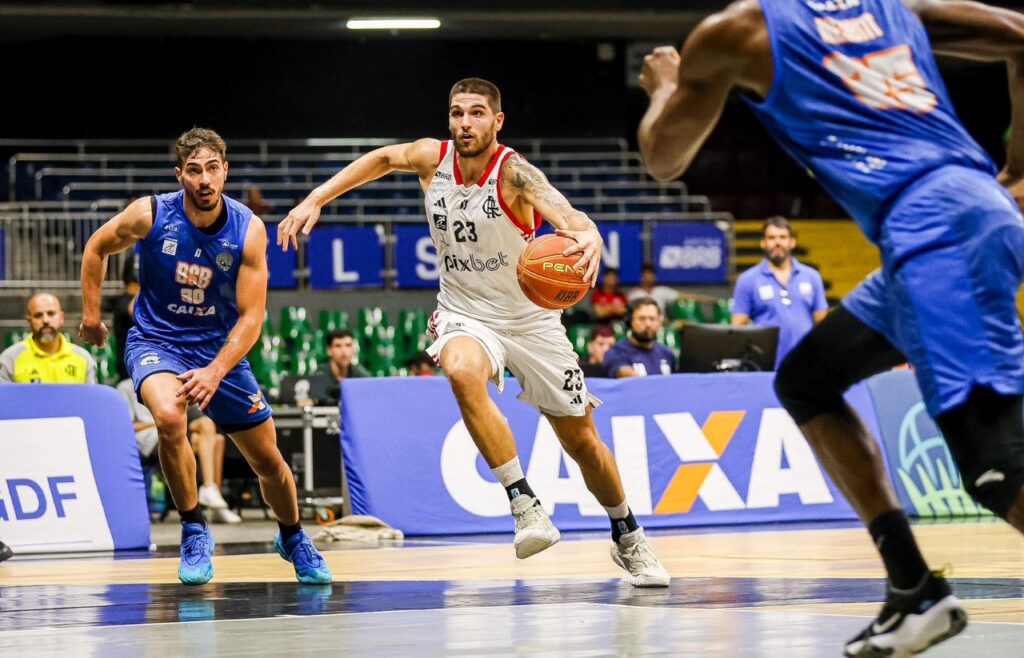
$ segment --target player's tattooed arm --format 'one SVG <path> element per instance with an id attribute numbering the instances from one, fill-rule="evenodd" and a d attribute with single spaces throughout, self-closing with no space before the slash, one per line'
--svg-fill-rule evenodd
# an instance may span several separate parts
<path id="1" fill-rule="evenodd" d="M 594 223 L 583 213 L 573 208 L 567 199 L 551 185 L 546 176 L 537 168 L 519 157 L 511 157 L 502 169 L 502 191 L 513 191 L 509 197 L 522 198 L 535 208 L 558 228 L 568 228 L 581 231 Z"/>
<path id="2" fill-rule="evenodd" d="M 541 171 L 518 156 L 513 156 L 506 161 L 501 171 L 501 187 L 507 203 L 520 199 L 531 206 L 553 225 L 559 234 L 576 239 L 576 244 L 563 253 L 567 256 L 577 252 L 581 255 L 576 265 L 586 268 L 585 278 L 592 286 L 596 284 L 603 244 L 603 240 L 594 223 L 586 214 L 574 208 L 564 196 L 554 188 Z"/>

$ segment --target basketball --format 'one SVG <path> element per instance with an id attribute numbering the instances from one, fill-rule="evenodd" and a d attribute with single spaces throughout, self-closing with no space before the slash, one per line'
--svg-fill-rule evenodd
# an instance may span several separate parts
<path id="1" fill-rule="evenodd" d="M 576 243 L 573 239 L 551 233 L 531 241 L 519 258 L 517 265 L 517 277 L 520 287 L 527 298 L 542 308 L 554 310 L 563 309 L 574 305 L 582 299 L 590 287 L 590 283 L 584 280 L 585 269 L 574 267 L 580 254 L 574 254 L 568 257 L 562 255 L 563 251 Z"/>

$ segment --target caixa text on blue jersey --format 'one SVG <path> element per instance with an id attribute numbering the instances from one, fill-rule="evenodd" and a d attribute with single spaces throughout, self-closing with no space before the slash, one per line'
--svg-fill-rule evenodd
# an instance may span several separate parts
<path id="1" fill-rule="evenodd" d="M 216 314 L 216 306 L 204 306 L 181 305 L 174 303 L 172 303 L 167 306 L 168 311 L 177 314 L 185 314 L 192 315 L 196 317 L 208 316 Z"/>

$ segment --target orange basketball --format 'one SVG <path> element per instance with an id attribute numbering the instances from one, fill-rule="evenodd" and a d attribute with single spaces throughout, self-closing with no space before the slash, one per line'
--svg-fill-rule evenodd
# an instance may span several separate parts
<path id="1" fill-rule="evenodd" d="M 561 255 L 564 250 L 575 244 L 573 239 L 553 234 L 549 234 L 531 241 L 519 258 L 517 265 L 517 279 L 524 294 L 533 302 L 542 308 L 554 310 L 570 307 L 582 300 L 590 287 L 589 282 L 584 280 L 585 269 L 574 267 L 581 254 L 575 253 L 568 257 Z"/>

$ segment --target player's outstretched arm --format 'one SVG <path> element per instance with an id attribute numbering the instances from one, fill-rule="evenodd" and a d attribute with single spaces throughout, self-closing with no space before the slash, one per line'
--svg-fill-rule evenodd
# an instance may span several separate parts
<path id="1" fill-rule="evenodd" d="M 267 247 L 266 229 L 259 217 L 253 215 L 248 226 L 236 283 L 236 300 L 239 316 L 214 360 L 206 367 L 187 371 L 177 376 L 184 383 L 177 392 L 177 396 L 185 395 L 189 402 L 198 404 L 200 410 L 204 410 L 212 398 L 224 376 L 234 368 L 251 349 L 260 335 L 266 304 L 268 276 L 268 268 L 265 255 Z"/>
<path id="2" fill-rule="evenodd" d="M 905 4 L 915 12 L 926 26 L 933 49 L 938 53 L 970 59 L 1007 62 L 1012 111 L 1010 140 L 1006 164 L 999 177 L 1001 182 L 1011 191 L 1020 204 L 1024 204 L 1024 14 L 975 2 L 959 0 L 904 0 Z"/>
<path id="3" fill-rule="evenodd" d="M 150 197 L 143 197 L 131 203 L 127 208 L 100 227 L 89 239 L 84 247 L 81 270 L 82 308 L 83 316 L 78 335 L 88 343 L 98 346 L 105 344 L 109 329 L 100 321 L 100 305 L 102 284 L 107 267 L 109 255 L 123 251 L 148 234 L 153 221 Z"/>
<path id="4" fill-rule="evenodd" d="M 501 172 L 501 187 L 507 203 L 511 204 L 520 199 L 531 206 L 556 228 L 558 234 L 573 238 L 577 243 L 562 254 L 568 256 L 574 253 L 581 253 L 576 266 L 587 268 L 584 277 L 593 287 L 596 283 L 602 252 L 603 240 L 594 223 L 585 213 L 575 209 L 563 195 L 551 185 L 547 178 L 539 169 L 517 156 L 506 159 Z"/>
<path id="5" fill-rule="evenodd" d="M 278 225 L 277 240 L 283 251 L 287 251 L 289 243 L 297 249 L 297 235 L 300 230 L 307 236 L 318 221 L 321 210 L 326 204 L 349 191 L 395 171 L 412 172 L 419 174 L 421 181 L 432 176 L 437 166 L 440 141 L 426 138 L 413 142 L 386 146 L 367 153 L 345 167 L 327 181 L 313 190 L 301 203 L 291 210 L 285 219 Z"/>
<path id="6" fill-rule="evenodd" d="M 703 21 L 691 34 L 680 52 L 669 46 L 657 48 L 645 58 L 639 84 L 650 96 L 650 105 L 639 126 L 638 141 L 646 167 L 651 176 L 661 181 L 673 180 L 684 173 L 719 120 L 730 91 L 735 85 L 747 86 L 761 92 L 761 84 L 746 84 L 754 76 L 749 72 L 754 58 L 760 56 L 770 64 L 770 53 L 760 52 L 765 31 L 763 17 L 756 2 L 739 2 Z"/>

